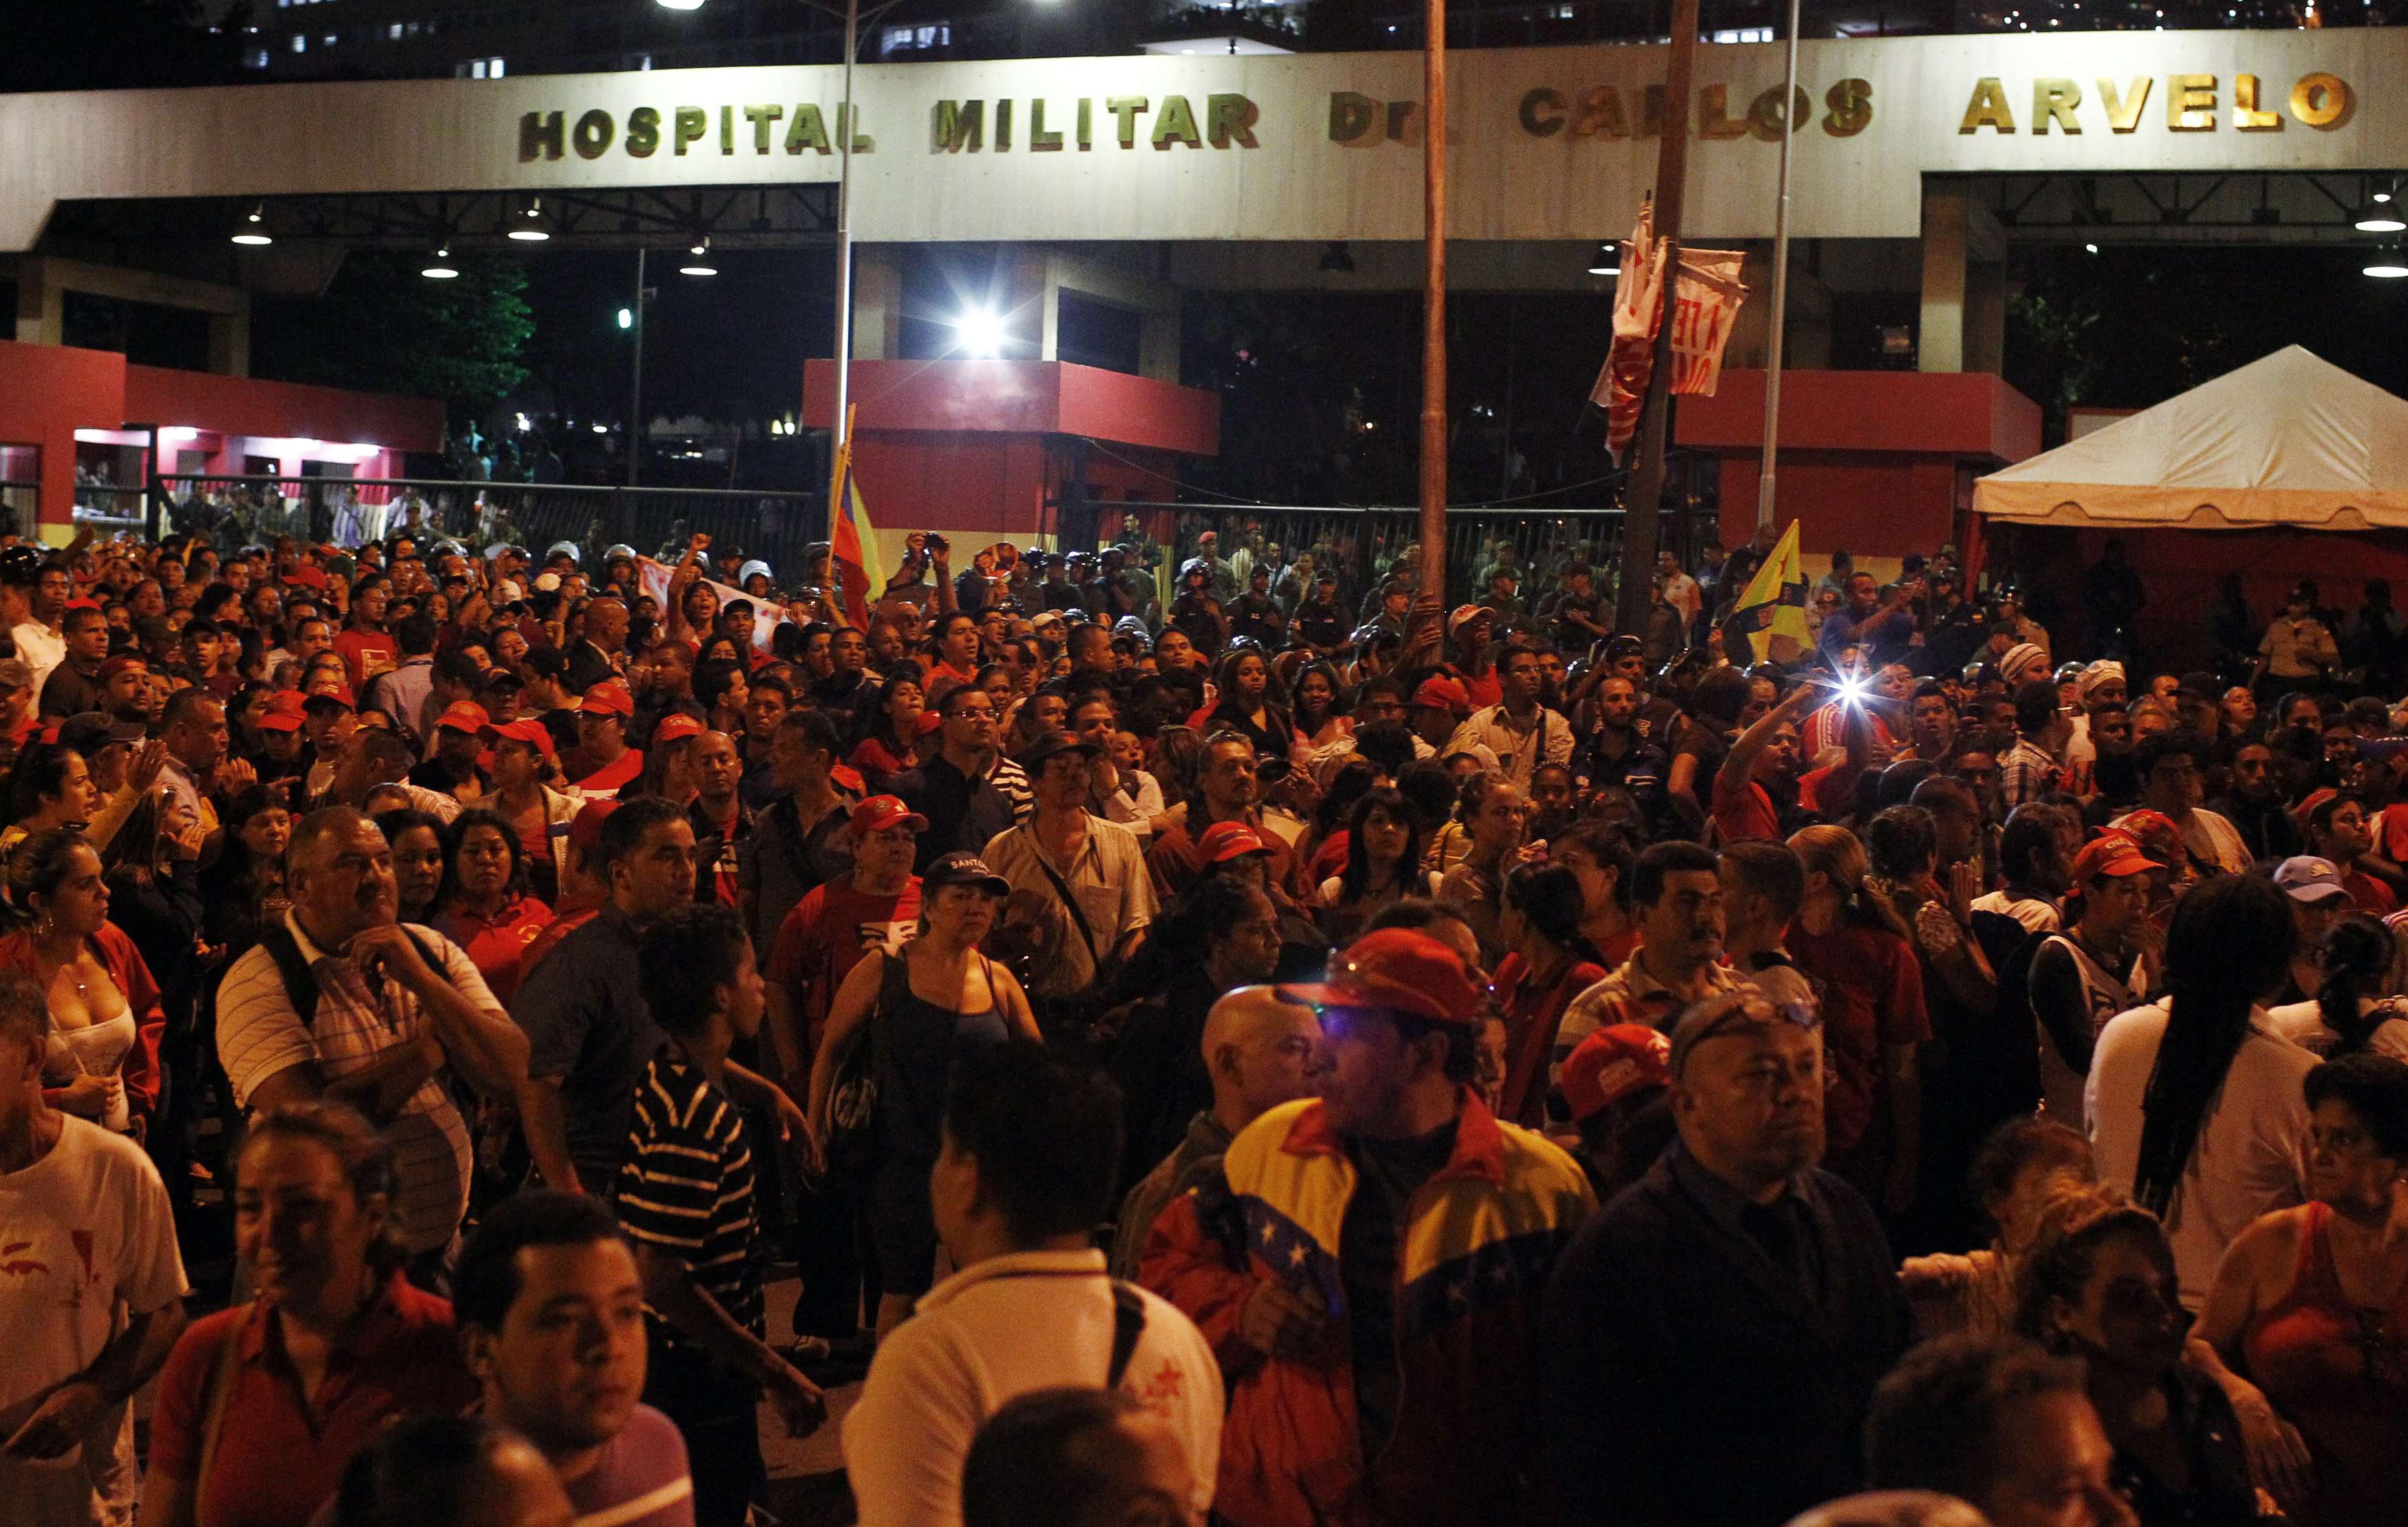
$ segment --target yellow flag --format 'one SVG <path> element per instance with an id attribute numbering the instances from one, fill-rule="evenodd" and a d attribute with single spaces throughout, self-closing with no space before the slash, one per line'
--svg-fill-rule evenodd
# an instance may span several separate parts
<path id="1" fill-rule="evenodd" d="M 1809 637 L 1806 615 L 1807 586 L 1801 565 L 1798 522 L 1793 520 L 1736 605 L 1727 630 L 1745 635 L 1757 662 L 1792 660 L 1807 648 Z"/>

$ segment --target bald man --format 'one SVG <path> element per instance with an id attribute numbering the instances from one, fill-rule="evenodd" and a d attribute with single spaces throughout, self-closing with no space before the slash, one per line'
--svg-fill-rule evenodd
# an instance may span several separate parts
<path id="1" fill-rule="evenodd" d="M 1214 1095 L 1212 1107 L 1195 1116 L 1182 1143 L 1132 1189 L 1120 1207 L 1111 1259 L 1113 1276 L 1133 1280 L 1147 1234 L 1160 1210 L 1217 1163 L 1235 1135 L 1269 1108 L 1313 1093 L 1311 1074 L 1319 1035 L 1318 1021 L 1310 1007 L 1281 1001 L 1269 985 L 1238 987 L 1221 997 L 1209 1011 L 1200 1047 Z"/>

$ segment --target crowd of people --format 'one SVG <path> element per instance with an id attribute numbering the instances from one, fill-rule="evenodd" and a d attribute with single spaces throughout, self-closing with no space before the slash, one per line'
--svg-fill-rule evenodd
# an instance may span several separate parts
<path id="1" fill-rule="evenodd" d="M 1614 630 L 1609 562 L 1487 566 L 1482 600 L 1442 610 L 1402 548 L 1367 588 L 1253 540 L 1226 559 L 1210 533 L 1166 549 L 1135 522 L 1093 553 L 989 546 L 962 566 L 928 534 L 852 621 L 816 556 L 793 585 L 693 535 L 654 561 L 624 547 L 219 545 L 204 536 L 0 548 L 0 1522 L 203 1527 L 417 1522 L 666 1527 L 767 1520 L 763 1424 L 809 1434 L 842 1386 L 845 1476 L 866 1526 L 1891 1523 L 2049 1527 L 2408 1522 L 2408 711 L 2314 657 L 2312 590 L 2247 676 L 2069 661 L 2007 589 L 1975 595 L 1946 549 L 1889 584 L 1843 565 L 1817 591 L 1811 648 L 1759 664 L 1727 618 L 1763 548 L 1657 569 L 1648 631 Z"/>

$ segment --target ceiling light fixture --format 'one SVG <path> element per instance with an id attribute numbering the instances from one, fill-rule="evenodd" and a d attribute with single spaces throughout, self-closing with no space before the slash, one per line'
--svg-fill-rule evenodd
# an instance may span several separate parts
<path id="1" fill-rule="evenodd" d="M 264 219 L 264 204 L 254 204 L 230 236 L 234 244 L 250 247 L 270 246 L 275 241 L 266 229 Z"/>
<path id="2" fill-rule="evenodd" d="M 1600 243 L 1586 269 L 1587 274 L 1594 277 L 1608 277 L 1618 276 L 1620 272 L 1620 257 L 1618 241 L 1605 241 Z"/>
<path id="3" fill-rule="evenodd" d="M 422 278 L 431 279 L 450 279 L 458 278 L 461 271 L 452 263 L 447 243 L 436 250 L 428 263 L 421 271 Z"/>
<path id="4" fill-rule="evenodd" d="M 508 238 L 522 242 L 546 242 L 552 235 L 541 212 L 539 197 L 531 198 L 508 231 Z"/>
<path id="5" fill-rule="evenodd" d="M 718 270 L 709 252 L 709 238 L 705 236 L 690 247 L 688 259 L 679 267 L 681 274 L 695 277 L 709 277 L 718 275 Z"/>

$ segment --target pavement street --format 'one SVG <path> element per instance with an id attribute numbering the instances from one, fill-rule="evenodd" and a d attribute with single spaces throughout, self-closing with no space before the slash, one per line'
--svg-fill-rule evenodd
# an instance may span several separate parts
<path id="1" fill-rule="evenodd" d="M 779 1527 L 843 1527 L 857 1518 L 843 1471 L 839 1437 L 841 1420 L 862 1391 L 856 1382 L 827 1393 L 829 1420 L 809 1438 L 790 1438 L 776 1406 L 765 1401 L 759 1408 L 760 1434 L 769 1477 L 769 1520 Z M 778 1266 L 786 1276 L 773 1278 L 766 1287 L 767 1335 L 774 1346 L 793 1340 L 792 1313 L 801 1286 L 786 1263 Z"/>

